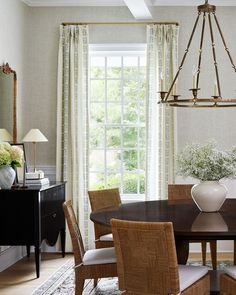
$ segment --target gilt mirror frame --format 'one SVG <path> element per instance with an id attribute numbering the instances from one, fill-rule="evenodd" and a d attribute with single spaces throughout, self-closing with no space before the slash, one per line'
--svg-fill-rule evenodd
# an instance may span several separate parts
<path id="1" fill-rule="evenodd" d="M 1 65 L 0 67 L 0 71 L 7 75 L 13 74 L 13 116 L 12 120 L 13 120 L 12 124 L 13 126 L 13 130 L 11 130 L 13 138 L 13 143 L 16 143 L 17 141 L 17 110 L 16 106 L 17 102 L 16 103 L 17 91 L 17 76 L 16 71 L 15 71 L 10 67 L 8 63 Z"/>

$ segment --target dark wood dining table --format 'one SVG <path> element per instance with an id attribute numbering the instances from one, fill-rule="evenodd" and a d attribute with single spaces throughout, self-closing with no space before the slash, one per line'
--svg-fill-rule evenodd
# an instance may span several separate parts
<path id="1" fill-rule="evenodd" d="M 186 264 L 189 253 L 189 240 L 193 241 L 212 240 L 236 240 L 236 199 L 226 199 L 226 200 L 219 212 L 209 213 L 200 212 L 197 206 L 192 200 L 184 201 L 170 201 L 166 200 L 150 201 L 121 204 L 119 207 L 111 207 L 95 213 L 91 213 L 90 218 L 92 221 L 103 225 L 110 226 L 110 219 L 115 218 L 125 220 L 155 222 L 165 222 L 169 221 L 173 223 L 177 255 L 179 264 Z M 218 286 L 213 286 L 212 289 L 217 290 Z M 214 291 L 210 294 L 220 294 Z M 220 273 L 215 272 L 215 276 Z"/>

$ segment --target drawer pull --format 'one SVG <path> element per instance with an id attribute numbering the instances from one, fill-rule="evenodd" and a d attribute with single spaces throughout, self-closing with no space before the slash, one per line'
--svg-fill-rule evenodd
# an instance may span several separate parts
<path id="1" fill-rule="evenodd" d="M 52 216 L 54 218 L 56 218 L 56 214 L 57 215 L 55 212 Z"/>

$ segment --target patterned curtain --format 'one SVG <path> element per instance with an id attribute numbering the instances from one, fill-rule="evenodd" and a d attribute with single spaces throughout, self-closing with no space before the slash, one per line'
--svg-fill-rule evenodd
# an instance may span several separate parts
<path id="1" fill-rule="evenodd" d="M 59 54 L 58 59 L 58 83 L 57 106 L 57 175 L 57 180 L 63 180 L 67 182 L 66 187 L 66 198 L 72 200 L 82 234 L 84 238 L 85 245 L 88 246 L 89 242 L 88 225 L 88 199 L 87 195 L 88 185 L 88 27 L 80 25 L 73 25 L 69 26 L 60 26 Z M 68 252 L 71 249 L 70 239 L 68 235 L 66 248 Z"/>
<path id="2" fill-rule="evenodd" d="M 168 183 L 173 182 L 175 173 L 174 160 L 175 138 L 175 126 L 174 122 L 175 118 L 175 110 L 172 108 L 165 105 L 157 104 L 159 92 L 161 86 L 167 91 L 169 88 L 177 69 L 178 49 L 178 43 L 179 27 L 175 25 L 148 25 L 147 28 L 147 110 L 147 146 L 146 189 L 146 200 L 157 199 L 167 199 L 167 189 Z"/>

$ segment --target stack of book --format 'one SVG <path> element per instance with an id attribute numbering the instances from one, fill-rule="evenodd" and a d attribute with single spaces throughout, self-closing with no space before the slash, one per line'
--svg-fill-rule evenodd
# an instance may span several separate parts
<path id="1" fill-rule="evenodd" d="M 39 179 L 26 179 L 26 184 L 29 185 L 38 185 L 40 186 L 49 185 L 50 183 L 48 178 L 41 178 Z"/>

